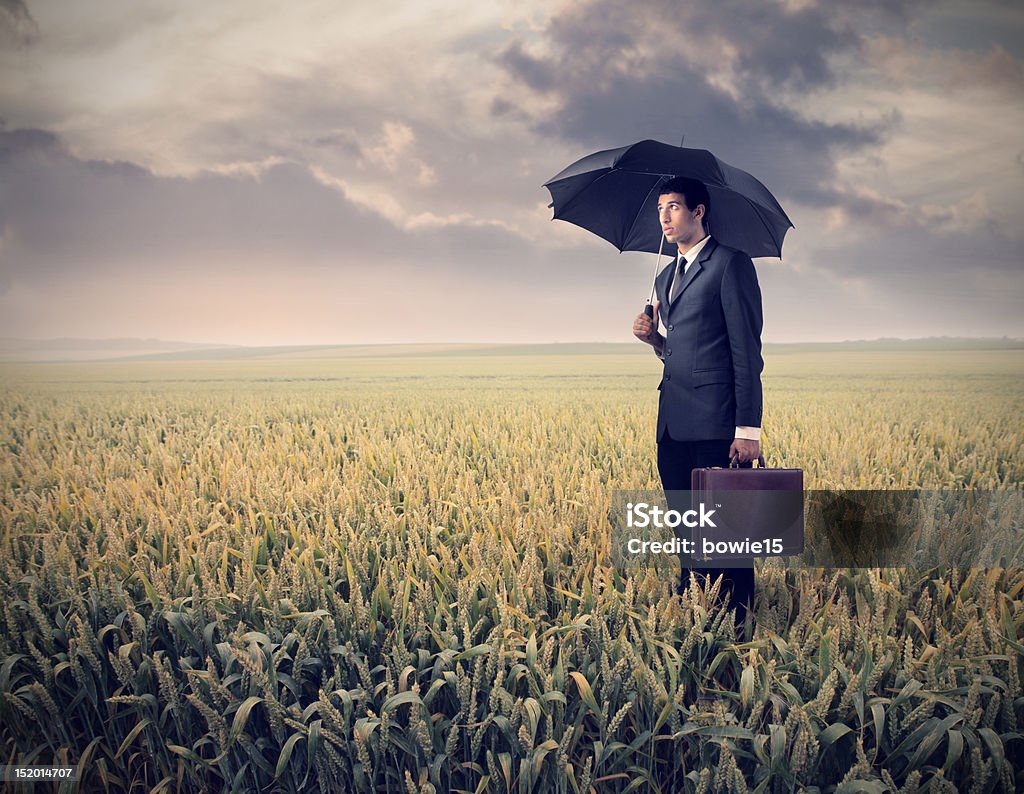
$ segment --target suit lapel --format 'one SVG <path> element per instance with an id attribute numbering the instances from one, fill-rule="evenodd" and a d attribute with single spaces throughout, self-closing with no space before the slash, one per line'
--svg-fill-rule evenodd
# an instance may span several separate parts
<path id="1" fill-rule="evenodd" d="M 660 308 L 663 324 L 667 324 L 668 307 L 667 296 L 668 288 L 674 271 L 676 260 L 672 259 L 669 263 L 658 275 L 655 282 L 655 288 L 656 296 L 660 302 Z"/>
<path id="2" fill-rule="evenodd" d="M 708 259 L 717 245 L 714 239 L 710 238 L 706 243 L 695 261 L 687 269 L 683 279 L 682 284 L 672 304 L 676 302 L 686 289 L 703 269 L 703 262 Z"/>

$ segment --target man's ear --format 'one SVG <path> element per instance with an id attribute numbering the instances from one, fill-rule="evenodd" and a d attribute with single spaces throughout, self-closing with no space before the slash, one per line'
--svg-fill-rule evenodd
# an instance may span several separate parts
<path id="1" fill-rule="evenodd" d="M 705 234 L 710 234 L 709 225 L 706 219 L 706 206 L 703 204 L 698 204 L 696 217 L 699 221 L 702 229 Z"/>

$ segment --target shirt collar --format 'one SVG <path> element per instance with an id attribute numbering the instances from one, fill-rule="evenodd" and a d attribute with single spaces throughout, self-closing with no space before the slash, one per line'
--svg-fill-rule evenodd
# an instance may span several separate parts
<path id="1" fill-rule="evenodd" d="M 684 254 L 680 254 L 677 259 L 677 261 L 682 260 L 684 267 L 696 260 L 702 250 L 710 239 L 710 234 L 704 236 L 704 238 L 693 246 Z"/>

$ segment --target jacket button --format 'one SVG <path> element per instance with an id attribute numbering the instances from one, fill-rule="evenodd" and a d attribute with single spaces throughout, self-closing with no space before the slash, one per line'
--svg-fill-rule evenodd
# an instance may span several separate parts
<path id="1" fill-rule="evenodd" d="M 670 374 L 666 374 L 665 376 L 665 380 L 671 380 L 671 376 Z"/>
<path id="2" fill-rule="evenodd" d="M 667 349 L 666 353 L 667 355 L 671 355 L 672 354 L 672 350 L 671 349 Z"/>
<path id="3" fill-rule="evenodd" d="M 674 330 L 673 329 L 673 324 L 672 326 L 671 324 L 667 326 L 667 330 L 670 331 Z"/>

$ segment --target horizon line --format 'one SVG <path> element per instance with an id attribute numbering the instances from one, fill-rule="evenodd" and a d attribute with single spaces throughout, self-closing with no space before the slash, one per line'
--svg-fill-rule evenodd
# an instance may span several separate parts
<path id="1" fill-rule="evenodd" d="M 319 342 L 218 342 L 126 336 L 114 337 L 0 337 L 0 345 L 11 343 L 41 344 L 46 343 L 143 343 L 165 345 L 185 345 L 218 348 L 307 347 L 382 347 L 404 345 L 454 345 L 477 346 L 619 344 L 632 344 L 635 340 L 603 340 L 599 339 L 577 340 L 483 340 L 477 341 L 455 340 L 399 340 L 384 342 L 341 341 Z M 904 342 L 925 341 L 1003 341 L 1024 342 L 1024 337 L 1003 334 L 974 336 L 962 335 L 921 336 L 917 337 L 885 336 L 837 339 L 793 340 L 762 340 L 762 344 L 833 344 L 896 341 Z"/>

